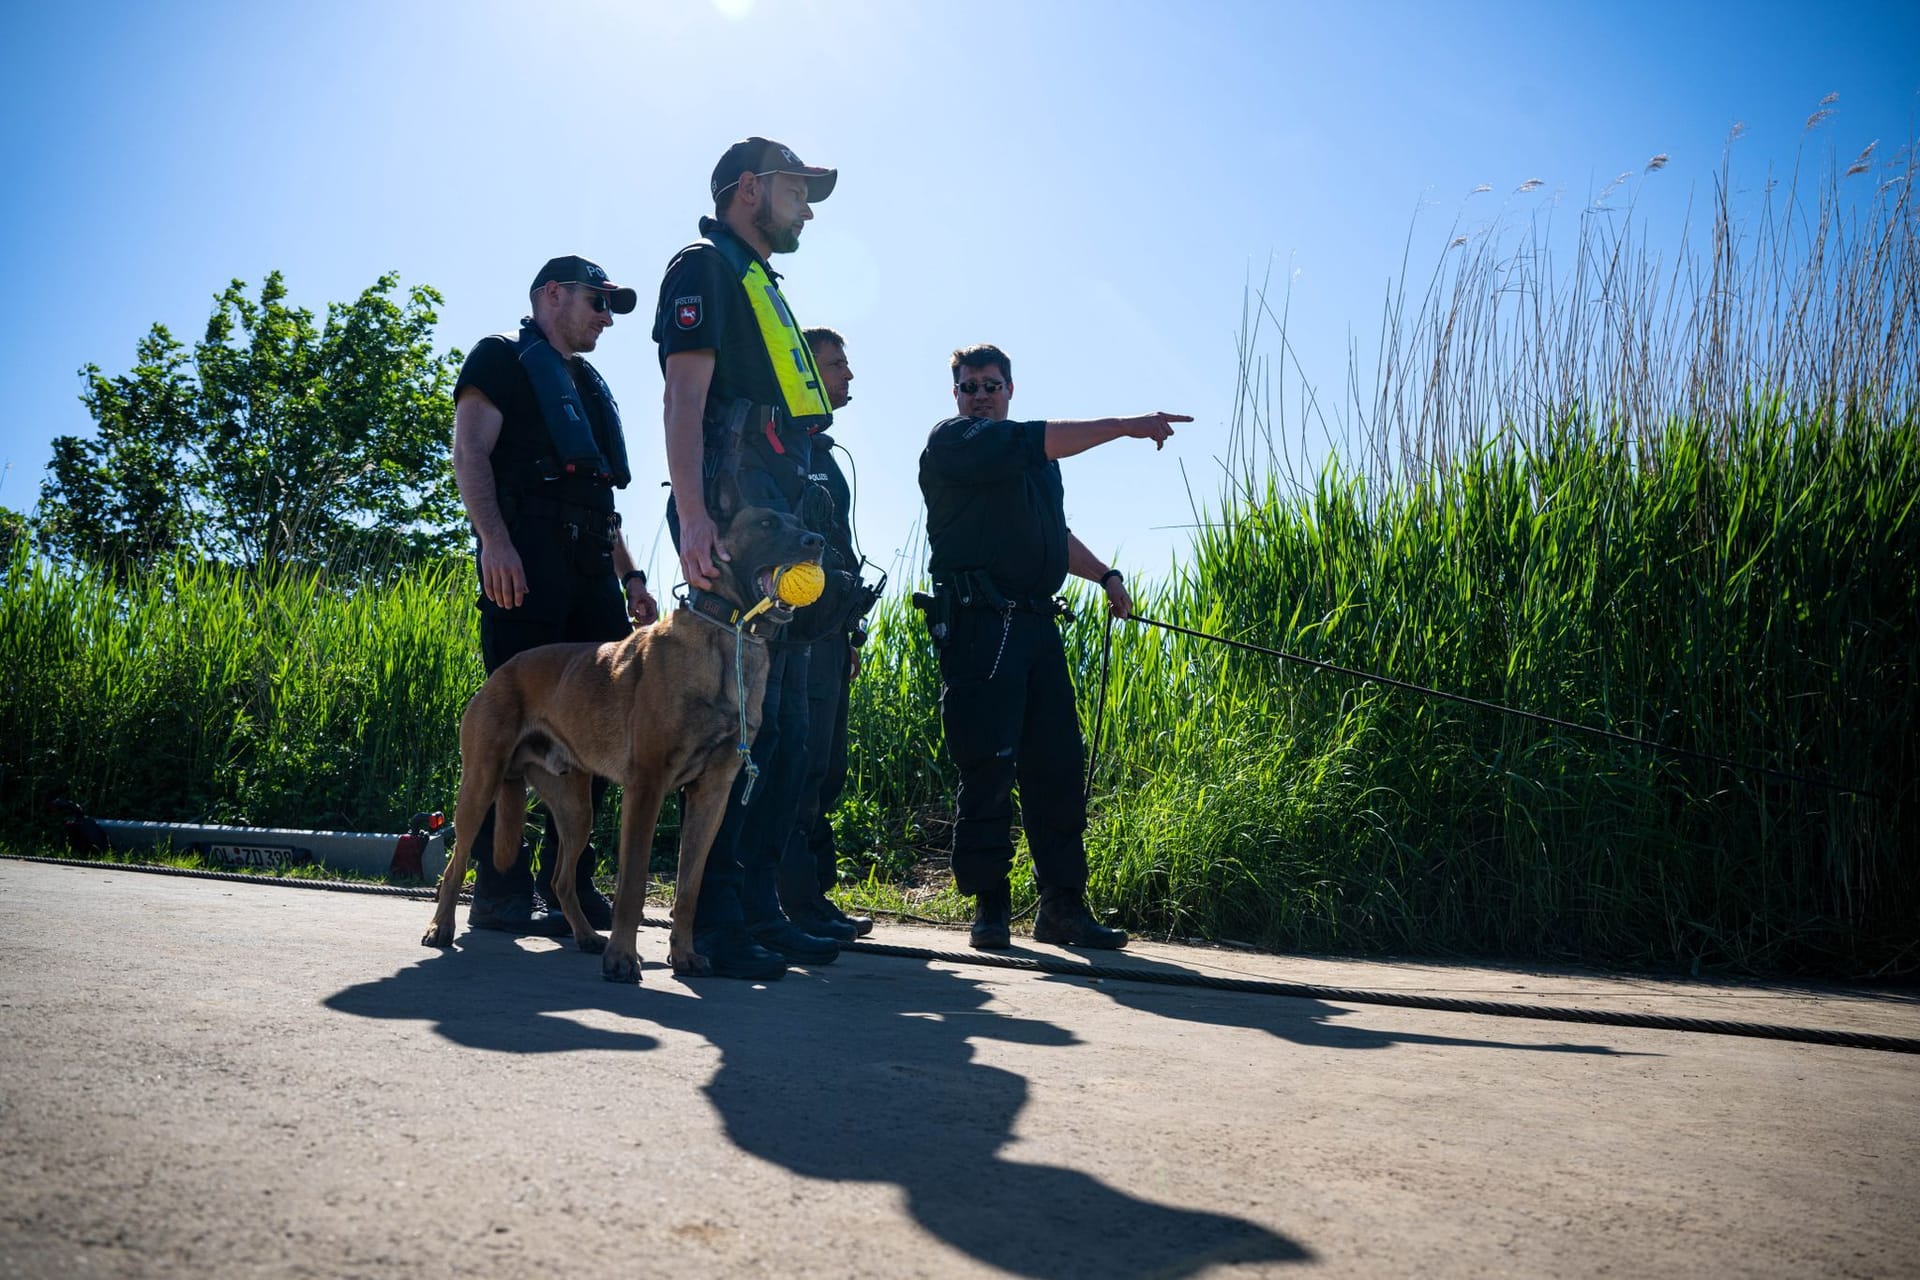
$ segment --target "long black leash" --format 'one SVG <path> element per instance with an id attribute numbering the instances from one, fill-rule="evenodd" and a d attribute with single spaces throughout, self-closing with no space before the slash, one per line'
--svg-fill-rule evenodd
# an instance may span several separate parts
<path id="1" fill-rule="evenodd" d="M 1397 991 L 1384 991 L 1215 976 L 1184 970 L 1159 970 L 1034 957 L 988 954 L 975 951 L 946 951 L 873 942 L 842 944 L 843 952 L 1033 972 L 1076 978 L 1219 990 L 1237 993 L 1558 1022 L 1593 1024 L 1697 1034 L 1711 1034 L 1913 1054 L 1920 1054 L 1920 1038 L 1804 1027 L 1464 999 Z M 35 864 L 112 870 L 426 900 L 436 896 L 435 888 L 269 877 L 255 874 L 212 872 L 150 864 L 119 863 L 1 854 L 0 859 Z M 648 927 L 669 928 L 670 921 L 650 916 L 642 920 Z"/>
<path id="2" fill-rule="evenodd" d="M 1595 736 L 1654 752 L 1693 760 L 1873 800 L 1885 800 L 1882 794 L 1819 778 L 1662 743 L 1398 679 L 1165 622 L 1134 612 L 1129 621 L 1361 680 Z M 1114 618 L 1110 613 L 1103 648 L 1100 683 L 1087 783 L 1089 797 L 1108 683 Z"/>
<path id="3" fill-rule="evenodd" d="M 1082 799 L 1090 803 L 1095 769 L 1097 762 L 1109 682 L 1110 664 L 1113 632 L 1117 618 L 1110 611 L 1107 616 L 1103 639 L 1100 675 L 1092 733 L 1089 746 L 1089 761 Z"/>

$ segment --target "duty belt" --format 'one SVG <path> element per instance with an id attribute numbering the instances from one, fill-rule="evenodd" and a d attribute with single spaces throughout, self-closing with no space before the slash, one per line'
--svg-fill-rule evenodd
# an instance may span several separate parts
<path id="1" fill-rule="evenodd" d="M 572 542 L 592 541 L 611 547 L 617 538 L 621 525 L 619 512 L 611 512 L 538 494 L 522 497 L 516 506 L 520 514 L 538 519 L 553 519 Z"/>
<path id="2" fill-rule="evenodd" d="M 1046 617 L 1072 616 L 1063 599 L 1044 595 L 1011 595 L 1001 592 L 985 572 L 965 572 L 948 579 L 939 579 L 934 582 L 935 595 L 950 594 L 959 607 L 1003 612 L 1008 610 L 1034 613 Z"/>

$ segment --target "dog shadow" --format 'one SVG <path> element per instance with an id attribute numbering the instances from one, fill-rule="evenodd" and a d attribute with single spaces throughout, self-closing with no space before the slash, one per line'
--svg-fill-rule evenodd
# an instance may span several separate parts
<path id="1" fill-rule="evenodd" d="M 601 1030 L 567 1016 L 583 1007 L 581 999 L 556 999 L 556 983 L 567 983 L 570 995 L 579 993 L 567 979 L 588 960 L 571 948 L 524 950 L 508 935 L 468 931 L 456 935 L 457 949 L 441 951 L 386 978 L 351 986 L 322 1002 L 329 1009 L 358 1017 L 431 1022 L 438 1033 L 459 1046 L 494 1052 L 540 1054 L 596 1050 L 653 1050 L 660 1045 L 658 1037 L 640 1032 Z M 616 1001 L 587 1001 L 623 1013 Z M 598 975 L 598 960 L 592 960 L 592 972 Z"/>
<path id="2" fill-rule="evenodd" d="M 771 987 L 712 979 L 681 985 L 664 966 L 648 965 L 641 991 L 602 983 L 597 964 L 568 950 L 525 952 L 503 939 L 465 936 L 459 948 L 330 997 L 327 1007 L 353 1016 L 426 1021 L 455 1043 L 499 1053 L 549 1053 L 591 1049 L 653 1050 L 661 1039 L 644 1031 L 594 1031 L 563 1015 L 586 1008 L 605 1010 L 643 1027 L 697 1034 L 720 1051 L 721 1063 L 703 1090 L 737 1148 L 807 1178 L 896 1185 L 916 1223 L 958 1251 L 1010 1274 L 1043 1277 L 1087 1274 L 1180 1277 L 1227 1262 L 1306 1262 L 1314 1256 L 1300 1244 L 1240 1217 L 1142 1200 L 1076 1169 L 1009 1159 L 1004 1153 L 1031 1092 L 1025 1076 L 977 1060 L 979 1040 L 1064 1048 L 1079 1043 L 1070 1032 L 1047 1021 L 995 1012 L 983 984 L 948 970 L 849 956 L 830 968 L 792 974 Z M 1108 1136 L 1120 1155 L 1130 1137 L 1120 1132 Z"/>

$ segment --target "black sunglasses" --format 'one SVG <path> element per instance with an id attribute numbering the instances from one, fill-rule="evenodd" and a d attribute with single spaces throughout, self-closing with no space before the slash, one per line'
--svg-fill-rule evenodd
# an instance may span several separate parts
<path id="1" fill-rule="evenodd" d="M 979 381 L 971 380 L 956 383 L 956 390 L 965 395 L 973 395 L 983 391 L 987 394 L 996 394 L 1007 385 L 1004 381 L 993 379 L 984 379 Z"/>
<path id="2" fill-rule="evenodd" d="M 611 310 L 611 295 L 595 286 L 581 282 L 569 281 L 564 283 L 571 287 L 587 291 L 591 308 L 598 313 L 605 313 Z"/>

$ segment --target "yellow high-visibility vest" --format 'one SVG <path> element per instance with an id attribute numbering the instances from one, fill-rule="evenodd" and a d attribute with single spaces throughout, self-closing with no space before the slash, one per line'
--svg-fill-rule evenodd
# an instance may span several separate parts
<path id="1" fill-rule="evenodd" d="M 778 288 L 758 260 L 750 261 L 740 281 L 752 310 L 789 417 L 795 421 L 831 417 L 831 410 L 813 354 Z"/>

